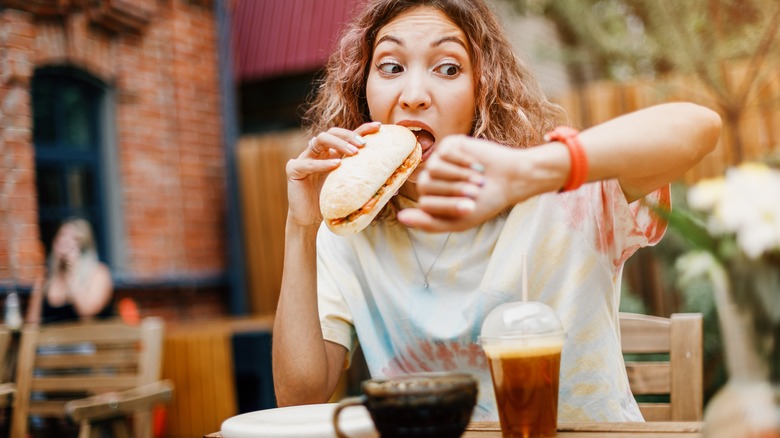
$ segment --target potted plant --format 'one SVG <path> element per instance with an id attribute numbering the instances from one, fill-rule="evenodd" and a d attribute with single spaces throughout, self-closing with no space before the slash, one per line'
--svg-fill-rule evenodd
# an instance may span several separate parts
<path id="1" fill-rule="evenodd" d="M 730 169 L 721 177 L 703 180 L 689 188 L 687 198 L 690 209 L 667 214 L 670 226 L 678 229 L 693 245 L 693 249 L 679 258 L 676 263 L 682 283 L 705 274 L 711 282 L 721 327 L 729 379 L 725 386 L 710 400 L 705 411 L 704 436 L 709 437 L 741 437 L 780 438 L 780 170 L 763 163 L 747 163 Z"/>

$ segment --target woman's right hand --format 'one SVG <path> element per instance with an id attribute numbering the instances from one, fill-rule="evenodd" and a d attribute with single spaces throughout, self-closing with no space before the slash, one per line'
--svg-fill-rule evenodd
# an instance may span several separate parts
<path id="1" fill-rule="evenodd" d="M 322 218 L 319 207 L 319 196 L 321 188 L 328 173 L 340 165 L 342 157 L 356 154 L 365 143 L 361 136 L 378 131 L 380 126 L 380 122 L 370 122 L 362 125 L 354 131 L 336 127 L 331 128 L 312 137 L 304 151 L 296 158 L 288 161 L 286 168 L 288 184 L 288 220 L 298 225 L 305 226 L 319 226 Z"/>

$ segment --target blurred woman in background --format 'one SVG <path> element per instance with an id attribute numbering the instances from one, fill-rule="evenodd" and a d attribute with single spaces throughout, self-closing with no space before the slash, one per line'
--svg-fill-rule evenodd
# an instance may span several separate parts
<path id="1" fill-rule="evenodd" d="M 113 285 L 109 269 L 106 265 L 99 261 L 91 226 L 85 219 L 75 218 L 63 222 L 55 236 L 49 256 L 46 276 L 36 281 L 30 299 L 26 321 L 30 323 L 47 323 L 74 320 L 109 317 L 114 315 L 113 296 Z"/>

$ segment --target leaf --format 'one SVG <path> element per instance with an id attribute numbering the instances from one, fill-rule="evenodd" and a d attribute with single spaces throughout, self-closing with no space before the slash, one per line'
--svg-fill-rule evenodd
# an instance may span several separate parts
<path id="1" fill-rule="evenodd" d="M 695 248 L 707 251 L 718 257 L 719 241 L 710 235 L 703 221 L 688 211 L 684 210 L 670 210 L 654 205 L 653 209 L 656 214 L 663 218 L 668 222 L 669 226 L 679 231 L 685 240 Z"/>

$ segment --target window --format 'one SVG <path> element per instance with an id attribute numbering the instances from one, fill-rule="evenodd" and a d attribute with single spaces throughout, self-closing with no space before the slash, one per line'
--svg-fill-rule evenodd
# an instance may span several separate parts
<path id="1" fill-rule="evenodd" d="M 259 81 L 241 83 L 239 91 L 240 101 L 241 133 L 260 133 L 290 129 L 299 128 L 301 124 L 301 118 L 307 98 L 312 92 L 313 84 L 319 77 L 317 73 L 310 72 L 291 76 L 278 77 Z"/>
<path id="2" fill-rule="evenodd" d="M 32 83 L 33 139 L 35 147 L 36 182 L 38 193 L 39 221 L 41 236 L 48 254 L 55 230 L 63 220 L 73 216 L 82 217 L 90 221 L 93 227 L 98 251 L 102 259 L 106 260 L 108 253 L 108 240 L 103 201 L 106 194 L 102 192 L 104 178 L 102 165 L 103 137 L 101 130 L 105 89 L 100 81 L 80 70 L 68 67 L 49 67 L 39 69 L 35 72 Z"/>

